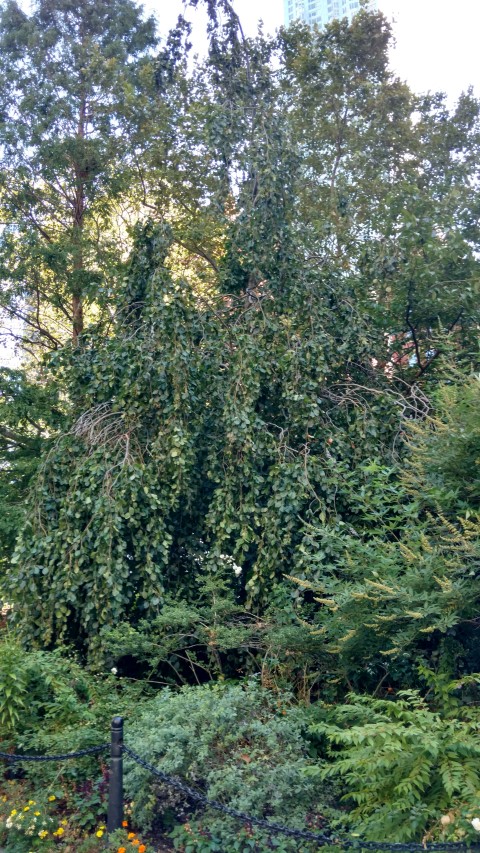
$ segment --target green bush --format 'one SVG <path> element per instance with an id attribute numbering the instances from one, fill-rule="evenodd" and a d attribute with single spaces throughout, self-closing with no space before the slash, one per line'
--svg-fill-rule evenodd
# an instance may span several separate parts
<path id="1" fill-rule="evenodd" d="M 435 695 L 433 701 L 428 702 L 416 691 L 403 691 L 394 699 L 378 699 L 368 696 L 350 695 L 348 702 L 327 711 L 327 720 L 312 724 L 312 731 L 328 740 L 332 763 L 327 767 L 309 768 L 308 773 L 317 773 L 321 779 L 337 779 L 343 782 L 346 791 L 344 799 L 354 807 L 346 817 L 350 830 L 368 840 L 388 839 L 393 842 L 432 840 L 478 840 L 478 835 L 470 821 L 479 817 L 478 798 L 480 787 L 480 712 L 478 707 L 463 705 L 457 695 L 463 683 L 454 682 L 448 683 L 444 677 L 423 671 Z M 463 682 L 473 684 L 479 677 L 469 676 Z"/>
<path id="2" fill-rule="evenodd" d="M 468 516 L 480 511 L 480 420 L 478 415 L 480 403 L 480 374 L 463 375 L 458 371 L 453 371 L 448 381 L 441 383 L 434 397 L 434 413 L 423 421 L 409 423 L 409 456 L 406 461 L 406 479 L 410 489 L 421 496 L 425 504 L 436 504 L 453 518 L 461 514 Z"/>
<path id="3" fill-rule="evenodd" d="M 128 736 L 128 742 L 137 753 L 166 773 L 181 776 L 208 797 L 251 815 L 278 821 L 296 827 L 315 826 L 320 814 L 325 814 L 330 798 L 324 782 L 304 773 L 315 761 L 305 737 L 306 712 L 297 707 L 291 707 L 272 693 L 250 683 L 243 685 L 217 685 L 186 687 L 176 694 L 166 689 L 145 705 Z M 218 850 L 238 851 L 271 849 L 265 834 L 213 810 L 192 812 L 192 804 L 135 764 L 128 763 L 126 774 L 126 791 L 134 802 L 135 823 L 150 828 L 162 812 L 164 825 L 180 816 L 184 826 L 177 826 L 173 833 L 177 849 L 200 853 Z M 305 849 L 295 841 L 282 839 L 273 849 L 289 851 Z"/>
<path id="4" fill-rule="evenodd" d="M 313 599 L 318 608 L 311 619 L 317 631 L 317 641 L 329 654 L 335 676 L 351 690 L 375 692 L 386 679 L 399 688 L 417 688 L 416 665 L 422 660 L 435 667 L 453 640 L 457 645 L 454 675 L 480 670 L 477 618 L 480 602 L 480 423 L 478 415 L 480 399 L 480 378 L 475 375 L 465 377 L 452 372 L 451 381 L 440 384 L 434 397 L 435 408 L 430 416 L 409 422 L 407 452 L 401 466 L 386 466 L 379 458 L 357 466 L 339 482 L 337 500 L 347 500 L 356 509 L 347 525 L 338 517 L 312 523 L 303 545 L 303 571 L 295 578 L 299 594 L 307 592 L 306 619 Z"/>
<path id="5" fill-rule="evenodd" d="M 234 596 L 222 574 L 228 564 L 225 559 L 216 572 L 207 572 L 198 577 L 194 601 L 167 595 L 160 615 L 154 618 L 140 620 L 136 626 L 121 621 L 114 629 L 102 631 L 102 643 L 106 659 L 117 664 L 120 672 L 127 671 L 142 675 L 153 684 L 175 687 L 200 681 L 237 679 L 240 673 L 248 678 L 260 674 L 263 686 L 288 691 L 308 703 L 314 696 L 323 672 L 331 666 L 331 662 L 306 624 L 298 620 L 292 601 L 290 585 L 279 585 L 271 599 L 269 608 L 260 615 L 249 609 Z"/>
<path id="6" fill-rule="evenodd" d="M 64 651 L 26 651 L 13 636 L 6 636 L 0 641 L 0 750 L 30 754 L 62 754 L 108 742 L 111 719 L 116 713 L 128 717 L 130 711 L 136 712 L 137 704 L 143 685 L 132 686 L 111 674 L 92 674 Z M 33 793 L 44 790 L 66 798 L 79 813 L 78 822 L 87 828 L 105 813 L 106 803 L 105 762 L 101 765 L 97 755 L 62 762 L 26 763 L 13 772 L 28 776 Z"/>
<path id="7" fill-rule="evenodd" d="M 7 736 L 15 732 L 17 726 L 21 725 L 21 721 L 29 712 L 29 707 L 26 701 L 28 678 L 28 671 L 23 657 L 18 646 L 14 641 L 8 639 L 2 643 L 0 659 L 0 738 Z"/>

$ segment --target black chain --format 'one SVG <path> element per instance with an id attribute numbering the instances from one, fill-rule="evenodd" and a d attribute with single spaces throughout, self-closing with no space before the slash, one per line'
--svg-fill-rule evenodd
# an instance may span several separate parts
<path id="1" fill-rule="evenodd" d="M 70 753 L 55 755 L 43 755 L 39 756 L 29 755 L 19 755 L 1 752 L 0 753 L 0 759 L 6 760 L 8 762 L 39 762 L 60 761 L 77 758 L 102 752 L 110 747 L 110 744 L 102 744 L 104 745 L 90 747 Z"/>
<path id="2" fill-rule="evenodd" d="M 260 818 L 252 816 L 216 801 L 211 800 L 192 788 L 179 778 L 170 776 L 143 759 L 124 744 L 123 749 L 124 753 L 132 758 L 137 764 L 150 772 L 166 784 L 180 791 L 192 801 L 216 810 L 250 825 L 259 827 L 271 834 L 278 834 L 303 840 L 314 841 L 320 848 L 327 845 L 341 847 L 345 849 L 361 849 L 391 851 L 469 851 L 480 850 L 480 845 L 471 845 L 461 842 L 451 842 L 426 844 L 404 843 L 386 843 L 365 841 L 361 839 L 346 839 L 289 827 Z"/>

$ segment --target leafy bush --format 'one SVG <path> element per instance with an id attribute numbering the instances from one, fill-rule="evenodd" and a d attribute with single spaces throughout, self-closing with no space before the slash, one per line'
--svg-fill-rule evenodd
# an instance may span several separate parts
<path id="1" fill-rule="evenodd" d="M 89 672 L 63 650 L 47 651 L 25 651 L 14 637 L 8 636 L 0 641 L 0 741 L 2 750 L 37 754 L 64 753 L 108 742 L 111 718 L 116 714 L 128 715 L 130 709 L 136 708 L 142 685 L 131 686 L 115 678 L 112 673 L 96 675 Z M 75 787 L 82 786 L 80 803 L 91 803 L 92 823 L 105 812 L 105 779 L 95 755 L 61 763 L 22 764 L 21 774 L 31 778 L 37 787 L 52 786 L 55 791 L 67 784 L 69 796 L 74 796 Z"/>
<path id="2" fill-rule="evenodd" d="M 418 659 L 434 663 L 447 647 L 446 638 L 458 644 L 456 675 L 479 670 L 480 662 L 476 621 L 480 599 L 480 520 L 478 497 L 480 493 L 480 431 L 478 423 L 480 384 L 478 376 L 453 375 L 452 381 L 441 384 L 435 395 L 435 413 L 409 425 L 408 456 L 402 469 L 387 467 L 379 461 L 360 466 L 351 473 L 350 489 L 357 491 L 356 512 L 347 526 L 339 517 L 312 525 L 303 544 L 304 568 L 295 581 L 319 604 L 314 622 L 334 661 L 337 675 L 356 689 L 374 691 L 386 675 L 398 686 L 417 687 L 415 672 Z M 349 483 L 339 483 L 339 501 Z"/>
<path id="3" fill-rule="evenodd" d="M 272 693 L 250 683 L 244 686 L 216 684 L 212 686 L 187 687 L 175 694 L 167 689 L 147 703 L 128 735 L 128 741 L 136 752 L 163 771 L 184 778 L 208 797 L 252 815 L 271 819 L 296 827 L 312 826 L 324 812 L 329 798 L 325 784 L 318 778 L 308 777 L 304 772 L 313 764 L 304 730 L 306 722 L 305 712 L 298 708 L 290 707 Z M 158 813 L 162 811 L 164 824 L 178 816 L 183 818 L 183 827 L 177 827 L 174 836 L 177 847 L 197 853 L 216 850 L 270 850 L 265 834 L 213 810 L 192 813 L 191 803 L 135 764 L 128 764 L 126 774 L 126 789 L 134 804 L 134 819 L 142 826 L 151 827 Z M 298 841 L 285 840 L 278 849 L 299 850 Z"/>
<path id="4" fill-rule="evenodd" d="M 291 590 L 279 585 L 271 599 L 269 608 L 259 616 L 236 600 L 226 581 L 221 578 L 221 566 L 215 573 L 207 572 L 198 578 L 194 601 L 167 596 L 161 614 L 154 618 L 140 620 L 136 626 L 121 621 L 114 629 L 104 631 L 102 637 L 107 659 L 116 663 L 120 672 L 140 674 L 154 683 L 174 687 L 190 683 L 260 675 L 263 686 L 290 690 L 301 699 L 309 702 L 322 673 L 331 663 L 306 625 L 299 621 L 292 603 Z"/>
<path id="5" fill-rule="evenodd" d="M 441 384 L 434 398 L 435 413 L 423 422 L 410 424 L 410 459 L 407 458 L 407 480 L 411 489 L 431 504 L 436 503 L 444 512 L 468 514 L 478 512 L 480 508 L 480 420 L 478 415 L 480 404 L 480 374 L 472 374 L 465 377 L 458 371 L 453 371 L 449 381 Z"/>
<path id="6" fill-rule="evenodd" d="M 349 828 L 368 840 L 387 838 L 393 842 L 430 840 L 434 838 L 453 840 L 472 839 L 476 834 L 470 822 L 478 816 L 478 794 L 480 787 L 480 714 L 479 708 L 462 705 L 455 693 L 463 686 L 457 682 L 447 683 L 444 678 L 425 672 L 436 694 L 436 705 L 432 706 L 416 691 L 402 691 L 396 699 L 378 699 L 367 696 L 350 695 L 348 703 L 330 710 L 327 721 L 315 722 L 311 728 L 313 732 L 326 738 L 330 746 L 331 765 L 326 767 L 308 768 L 308 773 L 316 773 L 322 779 L 340 779 L 347 789 L 344 799 L 355 805 L 347 817 Z M 466 679 L 467 683 L 478 681 L 478 676 Z"/>
<path id="7" fill-rule="evenodd" d="M 415 666 L 418 659 L 434 660 L 444 650 L 446 638 L 455 639 L 462 654 L 473 644 L 478 656 L 478 641 L 474 627 L 480 599 L 479 573 L 480 569 L 480 517 L 461 518 L 454 524 L 442 515 L 414 521 L 406 514 L 402 529 L 390 540 L 387 531 L 380 529 L 374 537 L 354 535 L 339 529 L 337 547 L 344 550 L 338 556 L 336 564 L 328 566 L 320 582 L 296 579 L 299 586 L 311 592 L 319 606 L 314 622 L 321 640 L 328 645 L 336 671 L 344 681 L 346 677 L 361 689 L 373 689 L 387 675 L 397 684 L 415 686 Z"/>
<path id="8" fill-rule="evenodd" d="M 15 642 L 8 640 L 3 642 L 0 658 L 0 736 L 12 733 L 20 723 L 21 717 L 27 713 L 26 696 L 27 691 L 28 675 L 24 660 L 19 648 Z"/>

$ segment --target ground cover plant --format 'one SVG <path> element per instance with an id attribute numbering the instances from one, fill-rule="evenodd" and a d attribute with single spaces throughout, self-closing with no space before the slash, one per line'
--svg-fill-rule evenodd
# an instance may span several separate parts
<path id="1" fill-rule="evenodd" d="M 51 795 L 43 802 L 24 798 L 25 786 L 12 784 L 4 787 L 5 794 L 1 795 L 0 810 L 0 837 L 6 853 L 30 853 L 37 850 L 46 853 L 59 850 L 69 853 L 76 851 L 83 853 L 95 853 L 99 851 L 130 853 L 147 853 L 153 849 L 149 842 L 130 831 L 126 820 L 123 828 L 107 835 L 105 823 L 99 822 L 88 832 L 78 826 L 75 819 L 71 820 L 69 812 L 64 809 L 64 801 L 60 800 L 60 809 L 55 797 Z M 10 808 L 15 803 L 18 808 Z"/>
<path id="2" fill-rule="evenodd" d="M 109 3 L 38 0 L 28 12 L 11 0 L 0 4 L 1 311 L 22 355 L 21 365 L 0 373 L 0 751 L 61 753 L 105 742 L 113 715 L 124 715 L 129 743 L 142 757 L 212 798 L 251 815 L 342 837 L 397 841 L 472 841 L 478 838 L 479 508 L 479 103 L 468 90 L 450 110 L 442 94 L 416 95 L 388 69 L 389 24 L 381 15 L 365 13 L 316 31 L 299 25 L 247 39 L 230 0 L 191 0 L 166 39 L 132 0 Z M 6 769 L 1 791 L 0 841 L 9 850 L 126 851 L 168 844 L 183 853 L 311 849 L 192 803 L 130 763 L 126 775 L 128 826 L 106 839 L 107 758 L 84 757 L 77 763 Z M 192 69 L 191 12 L 206 6 L 208 54 Z"/>
<path id="3" fill-rule="evenodd" d="M 305 714 L 286 696 L 277 695 L 252 682 L 241 685 L 222 684 L 186 687 L 176 694 L 166 690 L 146 704 L 132 728 L 129 741 L 133 749 L 167 774 L 184 778 L 212 800 L 223 802 L 244 813 L 282 823 L 288 814 L 288 825 L 299 827 L 321 825 L 327 813 L 332 812 L 333 797 L 332 788 L 306 772 L 316 761 L 304 734 Z M 201 813 L 192 815 L 174 833 L 177 850 L 186 846 L 196 851 L 259 849 L 270 849 L 268 834 L 254 826 L 248 827 L 221 813 L 202 809 Z M 147 774 L 136 764 L 127 768 L 126 789 L 134 804 L 133 817 L 142 825 L 150 828 L 160 811 L 168 825 L 178 813 L 188 815 L 192 806 L 183 796 Z M 274 849 L 299 850 L 299 840 L 280 839 L 274 840 Z"/>

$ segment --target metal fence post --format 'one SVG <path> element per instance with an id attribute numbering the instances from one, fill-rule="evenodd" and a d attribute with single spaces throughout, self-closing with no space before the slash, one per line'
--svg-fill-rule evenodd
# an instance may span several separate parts
<path id="1" fill-rule="evenodd" d="M 111 730 L 111 741 L 110 764 L 107 828 L 108 834 L 122 827 L 123 817 L 123 717 L 116 716 L 112 719 Z"/>

